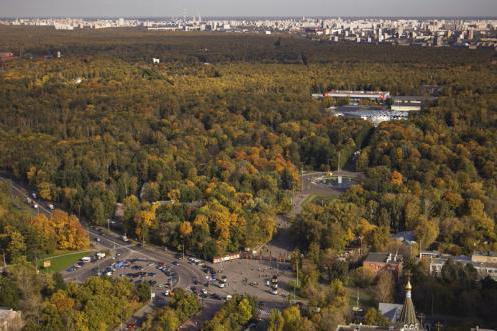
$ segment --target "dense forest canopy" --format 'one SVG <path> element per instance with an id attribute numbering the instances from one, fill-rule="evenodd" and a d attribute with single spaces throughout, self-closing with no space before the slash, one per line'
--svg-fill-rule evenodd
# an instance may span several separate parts
<path id="1" fill-rule="evenodd" d="M 292 191 L 299 189 L 299 169 L 327 170 L 337 164 L 340 150 L 342 166 L 365 172 L 367 179 L 330 206 L 311 207 L 298 217 L 294 227 L 305 249 L 314 242 L 324 249 L 341 249 L 361 234 L 376 248 L 383 247 L 390 231 L 416 230 L 426 246 L 433 245 L 454 253 L 495 247 L 497 206 L 496 173 L 496 69 L 494 52 L 487 50 L 442 49 L 316 42 L 294 36 L 260 36 L 256 35 L 159 33 L 136 30 L 74 31 L 1 27 L 0 48 L 16 52 L 21 47 L 24 57 L 5 63 L 0 74 L 0 167 L 35 186 L 41 197 L 99 225 L 114 214 L 116 201 L 124 203 L 125 230 L 139 239 L 190 250 L 207 258 L 269 241 L 276 230 L 275 215 L 288 211 Z M 419 95 L 423 85 L 439 86 L 442 92 L 436 105 L 404 122 L 385 123 L 376 128 L 364 121 L 335 118 L 326 111 L 331 101 L 312 100 L 310 93 L 331 88 L 389 90 L 394 95 Z M 339 246 L 330 238 L 347 232 Z M 41 57 L 61 50 L 62 59 Z M 159 57 L 163 63 L 152 66 L 151 57 Z M 333 217 L 321 220 L 323 212 L 322 208 Z M 312 237 L 308 230 L 316 228 L 319 235 Z M 353 209 L 346 219 L 339 215 Z M 360 157 L 352 158 L 354 152 L 360 150 Z"/>
<path id="2" fill-rule="evenodd" d="M 368 45 L 352 43 L 332 43 L 325 41 L 316 42 L 296 35 L 282 34 L 267 36 L 252 34 L 197 32 L 198 33 L 148 31 L 144 29 L 127 29 L 77 30 L 73 31 L 55 30 L 51 27 L 34 27 L 0 26 L 0 51 L 22 52 L 27 56 L 44 56 L 59 51 L 68 56 L 106 55 L 121 58 L 132 62 L 139 61 L 151 62 L 151 57 L 159 57 L 164 62 L 175 62 L 180 61 L 188 64 L 209 62 L 214 63 L 243 62 L 263 64 L 270 63 L 282 63 L 287 64 L 348 62 L 349 63 L 417 63 L 425 67 L 435 65 L 460 64 L 482 64 L 492 60 L 494 53 L 491 49 L 474 51 L 466 49 L 437 48 L 439 49 L 415 47 L 395 46 L 386 44 L 378 45 Z"/>

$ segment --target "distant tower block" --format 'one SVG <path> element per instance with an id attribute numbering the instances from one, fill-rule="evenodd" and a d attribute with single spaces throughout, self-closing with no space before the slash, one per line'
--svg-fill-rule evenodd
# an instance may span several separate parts
<path id="1" fill-rule="evenodd" d="M 342 183 L 342 176 L 339 175 L 337 180 L 339 185 L 343 184 Z"/>
<path id="2" fill-rule="evenodd" d="M 56 56 L 57 58 L 61 58 L 61 51 L 57 51 Z"/>

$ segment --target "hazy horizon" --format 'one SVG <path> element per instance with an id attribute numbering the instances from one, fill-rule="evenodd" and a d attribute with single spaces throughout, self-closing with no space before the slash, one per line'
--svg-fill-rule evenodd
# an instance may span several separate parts
<path id="1" fill-rule="evenodd" d="M 86 17 L 90 18 L 105 17 L 166 17 L 189 16 L 220 17 L 299 17 L 303 16 L 322 17 L 427 17 L 497 17 L 497 0 L 381 0 L 354 0 L 350 1 L 324 0 L 293 1 L 275 0 L 270 1 L 258 0 L 247 1 L 235 0 L 174 0 L 170 1 L 152 0 L 144 0 L 139 2 L 132 0 L 87 0 L 83 2 L 74 0 L 1 0 L 0 5 L 0 16 L 5 17 Z"/>

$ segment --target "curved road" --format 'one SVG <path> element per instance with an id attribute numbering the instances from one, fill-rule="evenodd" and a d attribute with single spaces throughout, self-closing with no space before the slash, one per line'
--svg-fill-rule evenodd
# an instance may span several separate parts
<path id="1" fill-rule="evenodd" d="M 92 239 L 100 238 L 99 244 L 108 249 L 113 250 L 119 250 L 122 255 L 132 253 L 139 255 L 147 259 L 154 260 L 166 263 L 170 263 L 176 259 L 173 253 L 161 249 L 155 246 L 148 245 L 144 247 L 124 243 L 116 233 L 104 234 L 95 229 L 90 228 L 86 223 L 82 223 Z M 204 275 L 201 271 L 184 261 L 179 261 L 179 265 L 175 268 L 179 278 L 176 286 L 186 288 L 193 284 L 193 278 L 203 279 Z M 0 181 L 4 182 L 10 185 L 12 189 L 12 193 L 21 198 L 23 202 L 27 203 L 27 198 L 32 198 L 29 189 L 11 179 L 4 176 L 0 176 Z M 39 207 L 38 211 L 48 215 L 52 213 L 47 203 L 39 199 L 35 199 Z M 76 280 L 81 280 L 90 276 L 92 272 L 83 272 L 80 278 L 79 274 Z M 68 279 L 76 278 L 71 275 Z"/>

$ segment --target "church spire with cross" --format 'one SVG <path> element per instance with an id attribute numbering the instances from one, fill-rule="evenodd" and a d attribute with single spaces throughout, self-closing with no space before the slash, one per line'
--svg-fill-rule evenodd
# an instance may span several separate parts
<path id="1" fill-rule="evenodd" d="M 410 280 L 410 274 L 407 274 L 408 278 L 407 283 L 405 288 L 406 294 L 405 300 L 401 312 L 397 321 L 401 331 L 408 330 L 423 330 L 423 329 L 416 317 L 414 305 L 412 301 L 412 296 L 411 292 L 412 290 L 412 286 Z"/>

